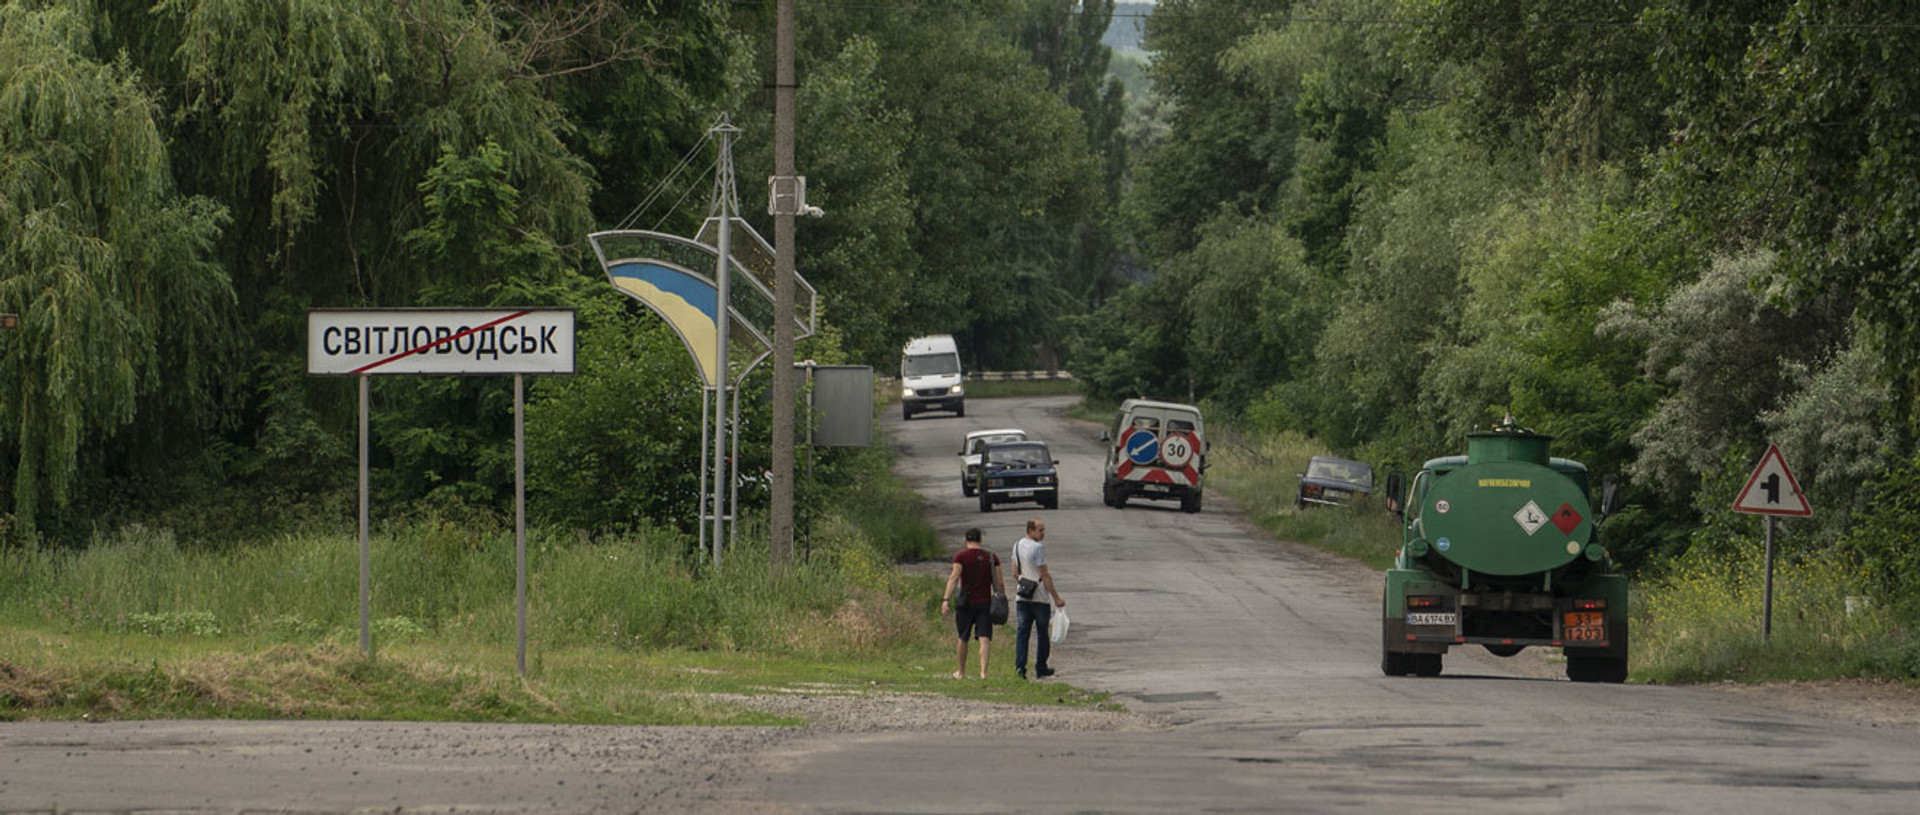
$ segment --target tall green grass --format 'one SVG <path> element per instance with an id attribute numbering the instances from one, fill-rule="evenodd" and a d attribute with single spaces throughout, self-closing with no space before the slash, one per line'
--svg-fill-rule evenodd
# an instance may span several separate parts
<path id="1" fill-rule="evenodd" d="M 774 570 L 765 551 L 764 532 L 745 526 L 718 568 L 689 552 L 679 535 L 656 531 L 594 540 L 552 530 L 528 530 L 529 625 L 547 643 L 558 646 L 748 650 L 788 653 L 847 652 L 886 646 L 918 637 L 920 612 L 903 602 L 909 591 L 891 567 L 893 560 L 857 523 L 835 515 L 816 528 L 813 557 Z M 0 620 L 68 633 L 249 638 L 274 642 L 358 641 L 358 542 L 352 537 L 313 535 L 284 536 L 257 546 L 213 549 L 183 545 L 168 531 L 132 526 L 103 537 L 82 551 L 0 551 Z M 513 534 L 508 530 L 470 528 L 418 521 L 384 528 L 372 538 L 373 636 L 381 644 L 423 638 L 484 642 L 511 641 L 515 635 Z M 909 547 L 925 547 L 894 523 L 883 534 L 905 536 Z M 851 625 L 868 613 L 883 621 Z M 850 605 L 867 610 L 858 616 L 842 612 Z"/>
<path id="2" fill-rule="evenodd" d="M 1634 658 L 1636 674 L 1673 682 L 1804 679 L 1860 676 L 1912 680 L 1920 677 L 1920 643 L 1893 611 L 1870 603 L 1862 587 L 1868 584 L 1867 575 L 1840 555 L 1828 554 L 1780 559 L 1775 566 L 1771 635 L 1764 633 L 1764 564 L 1760 541 L 1735 551 L 1709 552 L 1700 547 L 1665 564 L 1664 571 L 1636 585 Z"/>
<path id="3" fill-rule="evenodd" d="M 1060 379 L 1056 380 L 998 380 L 992 381 L 970 380 L 965 383 L 966 396 L 970 398 L 999 398 L 1077 395 L 1081 393 L 1081 386 L 1077 381 Z"/>
<path id="4" fill-rule="evenodd" d="M 1220 423 L 1210 424 L 1209 485 L 1230 497 L 1253 521 L 1283 539 L 1311 544 L 1381 569 L 1391 564 L 1401 542 L 1397 520 L 1377 498 L 1360 499 L 1345 505 L 1297 507 L 1298 478 L 1312 456 L 1332 454 L 1324 446 L 1295 433 L 1243 435 Z"/>

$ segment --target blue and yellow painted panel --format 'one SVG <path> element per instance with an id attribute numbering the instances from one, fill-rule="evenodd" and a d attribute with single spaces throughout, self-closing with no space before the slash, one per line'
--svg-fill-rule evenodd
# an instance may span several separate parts
<path id="1" fill-rule="evenodd" d="M 666 320 L 680 336 L 697 364 L 707 385 L 712 386 L 720 381 L 717 358 L 717 291 L 715 285 L 705 277 L 671 266 L 648 260 L 626 260 L 607 264 L 606 268 L 614 285 L 648 306 Z"/>

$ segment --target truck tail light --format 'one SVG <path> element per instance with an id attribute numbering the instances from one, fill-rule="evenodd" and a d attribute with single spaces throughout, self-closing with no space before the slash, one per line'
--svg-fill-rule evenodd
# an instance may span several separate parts
<path id="1" fill-rule="evenodd" d="M 1445 598 L 1437 596 L 1408 596 L 1406 605 L 1411 609 L 1432 609 L 1445 607 Z"/>
<path id="2" fill-rule="evenodd" d="M 1603 598 L 1577 598 L 1572 601 L 1572 608 L 1579 610 L 1605 610 L 1607 601 Z"/>

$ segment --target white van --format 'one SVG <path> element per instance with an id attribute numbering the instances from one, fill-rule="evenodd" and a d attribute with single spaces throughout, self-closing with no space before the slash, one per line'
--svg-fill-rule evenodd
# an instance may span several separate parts
<path id="1" fill-rule="evenodd" d="M 965 416 L 961 363 L 956 344 L 950 335 L 935 335 L 912 339 L 904 347 L 900 373 L 902 388 L 902 420 L 910 420 L 915 413 L 930 410 L 952 410 L 956 416 Z"/>

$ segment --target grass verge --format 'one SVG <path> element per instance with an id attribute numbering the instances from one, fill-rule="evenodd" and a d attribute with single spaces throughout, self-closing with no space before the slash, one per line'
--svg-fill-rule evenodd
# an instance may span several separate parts
<path id="1" fill-rule="evenodd" d="M 967 381 L 965 385 L 966 397 L 977 398 L 1033 397 L 1048 396 L 1077 395 L 1081 393 L 1080 384 L 1072 380 L 996 380 L 992 381 Z"/>
<path id="2" fill-rule="evenodd" d="M 1216 435 L 1210 455 L 1210 485 L 1229 497 L 1256 523 L 1283 539 L 1307 543 L 1362 562 L 1376 569 L 1388 568 L 1399 549 L 1400 533 L 1397 520 L 1377 499 L 1358 500 L 1343 506 L 1297 508 L 1295 502 L 1299 474 L 1312 456 L 1332 454 L 1322 446 L 1297 434 L 1287 433 L 1249 437 L 1222 433 Z"/>
<path id="3" fill-rule="evenodd" d="M 843 461 L 838 476 L 855 484 L 813 520 L 806 559 L 771 568 L 762 531 L 745 522 L 724 564 L 715 568 L 672 531 L 650 530 L 596 538 L 560 530 L 529 529 L 528 665 L 524 678 L 516 672 L 513 543 L 510 530 L 427 519 L 388 524 L 373 536 L 373 655 L 359 650 L 358 551 L 351 534 L 301 534 L 245 544 L 180 541 L 168 530 L 130 526 L 102 536 L 82 551 L 0 551 L 0 719 L 313 718 L 690 725 L 794 724 L 711 695 L 780 693 L 799 688 L 941 694 L 1021 704 L 1101 706 L 1106 696 L 1011 678 L 1011 636 L 996 644 L 996 679 L 953 682 L 951 622 L 937 616 L 940 579 L 900 573 L 896 561 L 936 556 L 941 550 L 921 516 L 919 498 L 889 471 L 884 449 Z"/>

